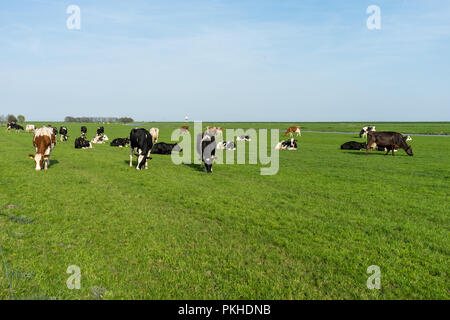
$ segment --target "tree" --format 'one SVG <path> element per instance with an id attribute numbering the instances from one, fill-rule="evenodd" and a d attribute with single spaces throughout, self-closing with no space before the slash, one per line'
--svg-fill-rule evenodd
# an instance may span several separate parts
<path id="1" fill-rule="evenodd" d="M 17 118 L 20 123 L 24 123 L 25 121 L 25 117 L 22 115 L 18 115 Z"/>
<path id="2" fill-rule="evenodd" d="M 14 115 L 10 114 L 7 116 L 8 122 L 17 122 L 17 119 Z"/>

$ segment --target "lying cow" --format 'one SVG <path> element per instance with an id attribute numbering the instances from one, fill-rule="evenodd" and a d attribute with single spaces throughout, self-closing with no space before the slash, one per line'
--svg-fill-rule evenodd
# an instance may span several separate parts
<path id="1" fill-rule="evenodd" d="M 189 126 L 182 126 L 180 129 L 180 133 L 189 133 Z"/>
<path id="2" fill-rule="evenodd" d="M 33 144 L 36 150 L 36 154 L 30 154 L 29 157 L 35 160 L 35 170 L 39 172 L 42 168 L 42 165 L 44 165 L 44 170 L 47 170 L 50 163 L 49 159 L 51 150 L 55 147 L 56 143 L 56 137 L 52 129 L 48 127 L 43 127 L 35 130 L 33 140 Z"/>
<path id="3" fill-rule="evenodd" d="M 277 150 L 297 150 L 297 141 L 292 138 L 290 140 L 284 141 L 279 142 L 275 148 Z"/>
<path id="4" fill-rule="evenodd" d="M 93 143 L 98 144 L 102 144 L 109 140 L 109 138 L 105 135 L 104 134 L 98 135 L 98 134 L 90 141 Z"/>
<path id="5" fill-rule="evenodd" d="M 301 136 L 301 131 L 299 126 L 291 126 L 293 127 L 289 127 L 286 132 L 285 135 L 286 137 L 288 134 L 292 137 L 294 133 L 297 133 L 297 136 Z"/>
<path id="6" fill-rule="evenodd" d="M 235 141 L 231 141 L 225 142 L 227 141 L 221 141 L 223 142 L 218 142 L 216 148 L 221 150 L 225 149 L 226 150 L 236 150 L 236 146 L 234 142 Z"/>
<path id="7" fill-rule="evenodd" d="M 147 159 L 149 159 L 153 144 L 153 138 L 150 133 L 146 129 L 142 128 L 131 129 L 130 136 L 130 167 L 132 167 L 132 163 L 133 153 L 138 156 L 138 160 L 136 168 L 138 170 L 142 170 L 142 168 L 148 169 L 148 163 Z"/>
<path id="8" fill-rule="evenodd" d="M 249 135 L 241 135 L 243 136 L 238 136 L 236 140 L 239 141 L 251 141 L 251 139 Z"/>
<path id="9" fill-rule="evenodd" d="M 110 146 L 117 147 L 126 147 L 126 145 L 128 145 L 130 141 L 129 142 L 129 138 L 115 138 L 110 144 Z"/>
<path id="10" fill-rule="evenodd" d="M 208 134 L 216 136 L 216 137 L 223 134 L 223 128 L 221 127 L 209 126 L 205 128 L 205 132 Z"/>
<path id="11" fill-rule="evenodd" d="M 368 139 L 367 144 L 366 151 L 366 155 L 370 149 L 371 152 L 373 148 L 378 147 L 387 147 L 391 148 L 385 154 L 386 156 L 391 149 L 394 157 L 394 150 L 400 148 L 404 149 L 409 156 L 413 156 L 412 148 L 405 142 L 407 138 L 403 137 L 400 133 L 394 132 L 374 132 L 372 131 L 367 134 Z"/>
<path id="12" fill-rule="evenodd" d="M 151 128 L 149 131 L 153 139 L 153 143 L 156 143 L 158 139 L 159 135 L 159 129 L 157 128 Z"/>
<path id="13" fill-rule="evenodd" d="M 167 155 L 172 153 L 173 151 L 178 152 L 182 152 L 182 148 L 177 144 L 170 144 L 162 142 L 161 142 L 153 145 L 151 152 L 153 154 L 162 154 Z"/>
<path id="14" fill-rule="evenodd" d="M 341 150 L 357 150 L 366 149 L 367 145 L 366 143 L 362 143 L 354 141 L 350 141 L 341 145 Z"/>
<path id="15" fill-rule="evenodd" d="M 61 126 L 59 130 L 60 138 L 61 143 L 63 141 L 67 141 L 68 139 L 68 135 L 67 137 L 68 131 L 67 127 L 63 126 Z"/>
<path id="16" fill-rule="evenodd" d="M 362 128 L 359 134 L 360 138 L 367 137 L 368 132 L 376 132 L 376 127 L 374 126 L 366 126 Z"/>
<path id="17" fill-rule="evenodd" d="M 204 163 L 206 172 L 208 173 L 212 173 L 212 166 L 215 159 L 215 153 L 216 147 L 215 136 L 211 134 L 205 133 L 198 134 L 197 139 L 197 150 L 201 156 L 202 163 Z"/>
<path id="18" fill-rule="evenodd" d="M 92 144 L 89 141 L 82 137 L 80 137 L 76 139 L 74 143 L 74 147 L 77 149 L 83 149 L 92 148 Z"/>

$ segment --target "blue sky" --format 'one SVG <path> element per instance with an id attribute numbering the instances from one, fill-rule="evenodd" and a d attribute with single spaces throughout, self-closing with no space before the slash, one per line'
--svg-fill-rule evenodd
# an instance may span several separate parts
<path id="1" fill-rule="evenodd" d="M 224 121 L 450 121 L 450 1 L 362 0 L 334 1 L 301 0 L 171 0 L 159 1 L 15 0 L 0 2 L 0 114 L 24 114 L 27 119 L 57 121 L 67 116 L 129 116 L 142 121 L 182 121 L 187 113 L 191 120 Z M 374 4 L 381 8 L 381 30 L 367 30 L 367 7 Z M 78 5 L 81 10 L 81 30 L 67 30 L 68 5 Z"/>

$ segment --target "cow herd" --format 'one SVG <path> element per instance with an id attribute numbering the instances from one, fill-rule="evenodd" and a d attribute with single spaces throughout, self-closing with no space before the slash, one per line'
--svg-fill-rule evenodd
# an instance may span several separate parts
<path id="1" fill-rule="evenodd" d="M 154 127 L 149 130 L 142 128 L 133 128 L 129 137 L 113 139 L 109 146 L 116 147 L 130 147 L 129 166 L 133 166 L 133 155 L 137 157 L 136 170 L 147 169 L 151 153 L 168 155 L 174 152 L 182 152 L 182 148 L 177 143 L 171 144 L 158 141 L 159 129 Z M 404 149 L 409 156 L 413 155 L 412 149 L 406 142 L 412 140 L 410 136 L 404 136 L 397 132 L 377 132 L 375 126 L 366 126 L 361 129 L 359 137 L 367 137 L 367 142 L 350 141 L 341 145 L 341 150 L 366 150 L 366 154 L 374 149 L 394 154 L 399 148 Z M 46 171 L 50 163 L 50 152 L 55 147 L 58 130 L 50 125 L 36 129 L 34 125 L 26 125 L 26 131 L 34 131 L 33 142 L 36 152 L 28 156 L 35 160 L 35 169 L 39 172 L 42 168 Z M 197 136 L 197 150 L 205 167 L 206 172 L 211 173 L 216 149 L 223 150 L 236 150 L 236 143 L 232 141 L 220 141 L 216 143 L 216 137 L 223 134 L 222 127 L 206 127 L 204 132 Z M 82 125 L 79 137 L 75 139 L 74 144 L 75 149 L 85 149 L 92 148 L 93 143 L 102 144 L 109 140 L 103 126 L 97 128 L 96 136 L 90 141 L 86 139 L 87 127 Z M 300 126 L 287 128 L 284 136 L 291 135 L 289 140 L 281 141 L 276 145 L 275 150 L 297 150 L 298 146 L 292 135 L 301 136 Z M 61 143 L 68 141 L 68 128 L 62 125 L 59 130 Z M 7 130 L 24 130 L 24 128 L 14 122 L 7 124 Z M 237 136 L 237 141 L 251 141 L 251 137 L 247 135 Z M 180 127 L 180 133 L 190 132 L 188 126 Z"/>
<path id="2" fill-rule="evenodd" d="M 359 150 L 366 149 L 366 154 L 376 148 L 376 150 L 385 152 L 385 156 L 390 152 L 392 152 L 392 156 L 399 148 L 404 149 L 408 156 L 413 156 L 412 148 L 405 142 L 413 140 L 409 135 L 404 137 L 401 133 L 396 132 L 388 131 L 377 132 L 375 126 L 367 126 L 362 128 L 360 132 L 360 137 L 367 137 L 367 142 L 362 142 L 350 141 L 345 143 L 341 145 L 341 150 Z"/>

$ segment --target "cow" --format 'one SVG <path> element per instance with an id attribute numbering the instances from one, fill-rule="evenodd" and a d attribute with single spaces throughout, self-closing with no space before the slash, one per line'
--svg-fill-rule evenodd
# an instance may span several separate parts
<path id="1" fill-rule="evenodd" d="M 142 128 L 136 128 L 131 130 L 130 135 L 130 167 L 132 167 L 132 163 L 133 153 L 137 155 L 138 159 L 136 169 L 138 170 L 142 170 L 142 168 L 148 169 L 148 163 L 147 159 L 149 159 L 153 144 L 153 138 L 150 133 L 146 129 Z"/>
<path id="2" fill-rule="evenodd" d="M 221 141 L 223 142 L 218 142 L 216 148 L 217 149 L 224 150 L 222 149 L 229 150 L 236 150 L 236 146 L 234 142 L 235 141 Z"/>
<path id="3" fill-rule="evenodd" d="M 390 151 L 392 151 L 392 146 L 377 146 L 377 150 L 386 152 L 386 154 Z M 409 136 L 404 136 L 402 137 L 405 142 L 410 141 L 412 141 L 412 138 L 408 135 Z M 399 150 L 396 147 L 393 151 L 396 152 Z"/>
<path id="4" fill-rule="evenodd" d="M 359 134 L 360 138 L 366 138 L 369 131 L 370 132 L 376 132 L 376 127 L 374 126 L 366 126 L 362 128 Z"/>
<path id="5" fill-rule="evenodd" d="M 110 144 L 110 146 L 117 147 L 124 147 L 129 144 L 129 138 L 115 138 Z"/>
<path id="6" fill-rule="evenodd" d="M 153 143 L 156 143 L 158 139 L 159 133 L 159 129 L 157 128 L 151 128 L 149 131 L 153 139 Z"/>
<path id="7" fill-rule="evenodd" d="M 39 171 L 42 169 L 42 165 L 44 165 L 44 170 L 47 170 L 50 163 L 49 159 L 51 150 L 55 147 L 56 143 L 56 137 L 52 129 L 48 127 L 43 127 L 35 130 L 33 140 L 33 144 L 36 150 L 36 154 L 29 154 L 30 158 L 35 160 L 35 170 Z"/>
<path id="8" fill-rule="evenodd" d="M 235 139 L 238 141 L 251 141 L 251 139 L 249 135 L 242 135 L 240 136 L 239 136 Z"/>
<path id="9" fill-rule="evenodd" d="M 172 153 L 173 151 L 178 152 L 182 152 L 182 148 L 177 144 L 170 144 L 162 142 L 161 142 L 153 145 L 151 152 L 153 154 L 162 154 L 167 155 Z"/>
<path id="10" fill-rule="evenodd" d="M 297 141 L 292 138 L 290 140 L 284 141 L 279 142 L 275 148 L 277 150 L 297 150 Z"/>
<path id="11" fill-rule="evenodd" d="M 102 126 L 100 127 L 98 127 L 97 130 L 97 135 L 103 135 L 104 133 L 104 127 Z"/>
<path id="12" fill-rule="evenodd" d="M 7 124 L 7 128 L 6 130 L 8 131 L 12 129 L 16 130 L 17 133 L 19 129 L 20 130 L 24 130 L 24 128 L 20 125 L 15 122 L 11 122 Z"/>
<path id="13" fill-rule="evenodd" d="M 213 169 L 212 168 L 213 163 L 215 159 L 215 153 L 216 147 L 215 136 L 206 132 L 198 134 L 197 139 L 197 151 L 200 153 L 202 162 L 205 164 L 205 169 L 207 173 L 212 173 Z"/>
<path id="14" fill-rule="evenodd" d="M 213 135 L 217 137 L 217 136 L 222 135 L 223 131 L 222 127 L 209 126 L 205 128 L 205 132 L 208 134 Z"/>
<path id="15" fill-rule="evenodd" d="M 394 150 L 400 148 L 404 149 L 409 156 L 413 156 L 412 148 L 404 141 L 408 138 L 404 138 L 400 133 L 396 132 L 376 132 L 372 131 L 367 133 L 367 141 L 366 154 L 370 151 L 377 146 L 382 147 L 391 147 L 385 154 L 386 156 L 391 149 L 392 151 L 392 156 L 394 156 Z"/>
<path id="16" fill-rule="evenodd" d="M 105 140 L 103 135 L 96 135 L 92 140 L 91 138 L 91 143 L 100 144 L 106 143 L 105 142 Z"/>
<path id="17" fill-rule="evenodd" d="M 293 127 L 289 127 L 286 131 L 285 136 L 289 135 L 288 134 L 292 137 L 294 133 L 297 133 L 297 136 L 301 136 L 301 128 L 298 126 L 291 126 Z"/>
<path id="18" fill-rule="evenodd" d="M 69 140 L 68 139 L 68 131 L 67 127 L 63 126 L 61 126 L 59 130 L 60 138 L 60 140 L 61 142 Z"/>
<path id="19" fill-rule="evenodd" d="M 74 143 L 74 147 L 77 149 L 83 149 L 92 148 L 92 144 L 87 140 L 83 137 L 80 137 L 76 139 Z"/>
<path id="20" fill-rule="evenodd" d="M 189 126 L 182 126 L 180 129 L 180 133 L 188 133 L 189 131 Z"/>
<path id="21" fill-rule="evenodd" d="M 34 132 L 35 128 L 35 125 L 29 124 L 27 125 L 26 126 L 26 132 Z"/>
<path id="22" fill-rule="evenodd" d="M 367 145 L 366 143 L 362 143 L 354 141 L 350 141 L 341 145 L 340 149 L 343 150 L 357 150 L 366 149 Z"/>
<path id="23" fill-rule="evenodd" d="M 82 126 L 81 129 L 81 136 L 79 137 L 86 138 L 87 131 L 87 127 L 86 126 Z"/>

